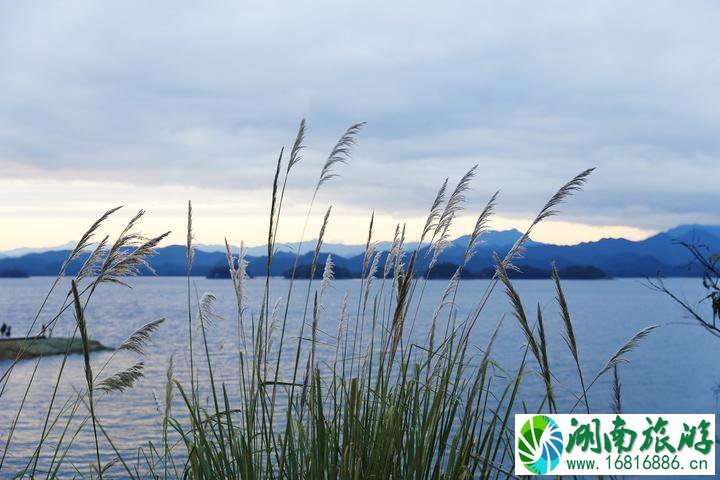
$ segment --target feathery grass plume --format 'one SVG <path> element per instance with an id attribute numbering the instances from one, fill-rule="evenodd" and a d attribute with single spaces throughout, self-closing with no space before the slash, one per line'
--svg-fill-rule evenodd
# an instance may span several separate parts
<path id="1" fill-rule="evenodd" d="M 425 225 L 423 228 L 421 236 L 421 242 L 429 232 L 437 227 L 437 221 L 441 215 L 442 211 L 443 211 L 442 206 L 445 200 L 448 182 L 448 178 L 446 178 L 438 191 L 430 209 Z"/>
<path id="2" fill-rule="evenodd" d="M 237 268 L 235 265 L 235 260 L 231 252 L 227 239 L 225 239 L 226 253 L 230 274 L 238 304 L 238 313 L 241 318 L 244 313 L 246 296 L 245 291 L 245 285 L 248 278 L 247 271 L 248 262 L 246 259 L 246 249 L 242 240 L 238 251 L 237 262 Z"/>
<path id="3" fill-rule="evenodd" d="M 162 318 L 147 323 L 136 330 L 120 345 L 119 350 L 125 350 L 132 351 L 140 355 L 145 355 L 145 347 L 151 336 L 160 326 L 166 319 Z"/>
<path id="4" fill-rule="evenodd" d="M 84 263 L 76 276 L 76 280 L 79 282 L 87 277 L 96 276 L 99 272 L 103 257 L 107 252 L 106 248 L 109 237 L 107 234 L 96 246 Z"/>
<path id="5" fill-rule="evenodd" d="M 559 213 L 556 208 L 568 197 L 573 194 L 582 189 L 582 187 L 586 182 L 589 176 L 594 170 L 594 168 L 589 168 L 577 175 L 558 190 L 543 207 L 524 233 L 515 243 L 511 248 L 503 261 L 507 269 L 513 259 L 521 255 L 525 244 L 529 238 L 533 229 L 537 224 L 546 219 Z"/>
<path id="6" fill-rule="evenodd" d="M 494 212 L 499 191 L 496 191 L 492 196 L 477 219 L 474 227 L 469 239 L 465 254 L 464 253 L 463 265 L 467 265 L 474 254 L 478 241 L 483 234 L 487 232 L 488 224 L 490 218 Z"/>
<path id="7" fill-rule="evenodd" d="M 620 414 L 622 413 L 622 404 L 621 387 L 621 383 L 619 379 L 618 371 L 618 367 L 616 364 L 613 368 L 613 395 L 611 403 L 611 409 L 613 413 Z"/>
<path id="8" fill-rule="evenodd" d="M 205 325 L 211 326 L 215 320 L 220 320 L 221 316 L 216 311 L 214 305 L 217 297 L 212 293 L 206 292 L 202 296 L 199 302 L 198 312 L 201 320 L 201 325 L 204 329 Z"/>
<path id="9" fill-rule="evenodd" d="M 399 240 L 400 226 L 401 225 L 397 224 L 395 230 L 392 243 L 386 257 L 383 272 L 383 278 L 387 278 L 388 275 L 392 269 L 397 253 L 399 246 Z"/>
<path id="10" fill-rule="evenodd" d="M 438 220 L 436 228 L 430 241 L 430 246 L 426 254 L 427 256 L 432 251 L 432 257 L 428 267 L 429 270 L 433 268 L 441 254 L 447 247 L 451 243 L 449 231 L 453 221 L 457 215 L 462 210 L 463 205 L 466 200 L 465 193 L 469 190 L 471 181 L 474 177 L 477 166 L 476 164 L 462 177 L 449 197 L 446 205 Z"/>
<path id="11" fill-rule="evenodd" d="M 141 234 L 133 232 L 133 230 L 141 220 L 145 213 L 145 209 L 140 209 L 128 222 L 116 239 L 113 245 L 111 246 L 109 254 L 117 253 L 119 251 L 124 247 L 129 247 L 145 241 L 146 237 Z"/>
<path id="12" fill-rule="evenodd" d="M 622 363 L 630 363 L 625 357 L 639 345 L 640 341 L 650 334 L 654 330 L 659 327 L 657 325 L 653 325 L 645 328 L 637 332 L 618 349 L 609 359 L 601 370 L 599 371 L 588 385 L 585 391 L 589 391 L 596 382 L 606 373 Z M 570 411 L 571 414 L 584 398 L 579 398 L 575 403 Z"/>
<path id="13" fill-rule="evenodd" d="M 323 271 L 323 275 L 320 288 L 320 303 L 322 306 L 322 299 L 323 295 L 327 289 L 331 286 L 331 284 L 334 279 L 334 264 L 332 259 L 332 255 L 328 254 Z"/>
<path id="14" fill-rule="evenodd" d="M 569 349 L 573 358 L 578 376 L 580 381 L 587 413 L 590 413 L 590 408 L 584 378 L 580 364 L 578 347 L 566 299 L 562 289 L 559 274 L 555 262 L 552 262 L 551 274 L 555 284 L 556 294 L 556 300 L 560 308 L 561 317 L 565 328 L 565 332 L 562 337 Z"/>
<path id="15" fill-rule="evenodd" d="M 394 256 L 394 270 L 393 274 L 395 279 L 399 278 L 399 275 L 404 271 L 405 263 L 405 252 L 404 247 L 406 226 L 407 225 L 403 224 L 402 232 L 399 240 L 397 246 L 396 254 Z"/>
<path id="16" fill-rule="evenodd" d="M 340 315 L 340 319 L 338 324 L 337 339 L 337 348 L 339 348 L 343 336 L 345 332 L 346 324 L 349 318 L 348 310 L 348 306 L 349 296 L 347 291 L 345 291 L 343 298 L 341 311 Z"/>
<path id="17" fill-rule="evenodd" d="M 276 301 L 273 307 L 271 316 L 271 320 L 269 329 L 268 334 L 267 346 L 265 349 L 265 353 L 264 357 L 265 363 L 265 376 L 267 376 L 269 357 L 271 351 L 274 343 L 276 334 L 279 327 L 279 318 L 280 306 L 282 302 L 282 296 L 276 300 Z"/>
<path id="18" fill-rule="evenodd" d="M 278 157 L 276 169 L 272 186 L 269 228 L 268 229 L 267 257 L 268 267 L 268 278 L 272 262 L 276 235 L 275 225 L 277 222 L 278 197 L 279 179 L 284 151 L 284 147 L 281 149 Z"/>
<path id="19" fill-rule="evenodd" d="M 603 368 L 597 374 L 592 383 L 595 383 L 595 381 L 607 372 L 616 366 L 622 363 L 626 363 L 629 361 L 624 357 L 638 346 L 639 342 L 659 326 L 658 325 L 654 325 L 645 328 L 639 331 L 635 334 L 618 349 L 609 359 Z"/>
<path id="20" fill-rule="evenodd" d="M 367 303 L 367 298 L 374 280 L 376 278 L 379 267 L 379 261 L 382 255 L 382 252 L 375 252 L 366 275 L 367 280 L 367 284 L 365 290 L 365 303 Z"/>
<path id="21" fill-rule="evenodd" d="M 107 378 L 97 383 L 96 388 L 104 393 L 121 392 L 131 388 L 137 380 L 143 377 L 144 362 L 138 362 L 130 367 L 114 374 Z"/>
<path id="22" fill-rule="evenodd" d="M 160 242 L 168 236 L 170 232 L 166 232 L 156 237 L 148 239 L 138 233 L 124 233 L 109 250 L 99 272 L 95 283 L 113 283 L 128 287 L 130 287 L 122 278 L 137 276 L 143 268 L 155 274 L 147 259 L 156 254 L 156 249 Z"/>
<path id="23" fill-rule="evenodd" d="M 440 253 L 446 248 L 449 243 L 449 230 L 456 215 L 461 211 L 466 200 L 465 193 L 469 190 L 471 180 L 474 178 L 478 165 L 475 165 L 461 178 L 448 200 L 445 207 L 439 217 L 436 228 L 430 241 L 431 248 L 434 252 L 431 265 L 435 263 Z"/>
<path id="24" fill-rule="evenodd" d="M 191 271 L 194 258 L 194 249 L 193 245 L 194 235 L 192 225 L 192 204 L 190 200 L 188 202 L 187 227 L 187 236 L 186 240 L 187 256 L 187 269 Z"/>
<path id="25" fill-rule="evenodd" d="M 156 237 L 150 238 L 126 255 L 122 255 L 113 267 L 110 273 L 110 277 L 117 283 L 127 285 L 123 282 L 117 279 L 122 276 L 127 277 L 138 276 L 143 268 L 154 274 L 156 273 L 149 263 L 149 258 L 156 255 L 156 250 L 161 241 L 165 239 L 170 233 L 169 231 Z"/>
<path id="26" fill-rule="evenodd" d="M 374 210 L 371 214 L 371 216 L 365 248 L 362 266 L 361 271 L 361 276 L 365 276 L 366 270 L 368 266 L 370 259 L 376 248 L 377 244 L 372 241 L 373 230 L 374 224 Z"/>
<path id="27" fill-rule="evenodd" d="M 226 236 L 224 239 L 226 257 L 229 269 L 230 277 L 233 281 L 237 270 L 235 264 L 235 260 L 230 247 L 230 246 Z M 233 283 L 234 285 L 234 280 Z"/>
<path id="28" fill-rule="evenodd" d="M 334 146 L 323 167 L 317 184 L 315 190 L 316 194 L 322 184 L 338 175 L 332 172 L 334 165 L 338 163 L 347 163 L 350 157 L 352 147 L 357 143 L 357 135 L 362 127 L 366 124 L 363 122 L 350 126 Z"/>
<path id="29" fill-rule="evenodd" d="M 91 240 L 104 221 L 114 213 L 123 207 L 122 206 L 118 206 L 107 211 L 98 218 L 82 236 L 68 257 L 63 263 L 61 267 L 59 276 L 63 275 L 68 265 L 77 258 L 78 255 L 91 244 Z"/>
<path id="30" fill-rule="evenodd" d="M 287 167 L 286 173 L 289 173 L 292 167 L 296 164 L 302 160 L 301 152 L 305 147 L 303 143 L 305 138 L 306 120 L 302 118 L 300 124 L 291 152 L 289 160 Z"/>

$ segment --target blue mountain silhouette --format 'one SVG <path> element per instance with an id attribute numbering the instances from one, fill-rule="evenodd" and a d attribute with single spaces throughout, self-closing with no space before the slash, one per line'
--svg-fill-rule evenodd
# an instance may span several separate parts
<path id="1" fill-rule="evenodd" d="M 523 256 L 513 263 L 528 271 L 528 278 L 539 278 L 548 272 L 552 263 L 568 272 L 580 272 L 584 275 L 597 270 L 609 277 L 680 276 L 700 276 L 701 272 L 681 242 L 696 244 L 710 252 L 720 252 L 720 226 L 694 225 L 682 225 L 640 241 L 608 238 L 593 242 L 585 242 L 575 245 L 556 245 L 530 241 Z M 504 256 L 522 233 L 514 230 L 486 232 L 467 266 L 465 276 L 474 278 L 486 276 L 493 266 L 493 254 Z M 0 257 L 0 272 L 23 272 L 32 276 L 55 275 L 69 254 L 68 250 L 41 251 L 14 257 Z M 157 254 L 149 262 L 159 276 L 180 276 L 186 274 L 185 246 L 173 245 L 158 249 Z M 332 254 L 334 263 L 348 273 L 357 276 L 362 268 L 364 254 L 359 246 L 344 245 L 333 252 L 334 245 L 328 245 L 320 253 L 319 262 L 324 263 L 328 254 Z M 216 278 L 226 263 L 226 254 L 219 251 L 205 251 L 200 245 L 196 251 L 192 275 L 204 276 L 211 272 Z M 438 263 L 443 265 L 441 271 L 453 272 L 452 265 L 461 264 L 470 237 L 463 236 L 454 240 L 439 257 Z M 278 249 L 272 262 L 271 275 L 284 275 L 295 264 L 295 254 L 285 249 Z M 267 257 L 258 254 L 247 257 L 249 262 L 248 273 L 253 276 L 264 276 L 267 272 Z M 422 274 L 427 268 L 430 255 L 426 255 L 428 247 L 421 247 L 417 272 Z M 84 253 L 67 268 L 67 275 L 74 275 L 88 255 Z M 298 261 L 298 266 L 312 263 L 314 252 L 305 250 Z M 380 271 L 384 265 L 385 254 L 380 255 Z M 382 243 L 379 250 L 388 249 L 389 243 Z M 265 251 L 254 247 L 253 253 Z M 308 245 L 314 245 L 316 241 L 308 241 Z"/>

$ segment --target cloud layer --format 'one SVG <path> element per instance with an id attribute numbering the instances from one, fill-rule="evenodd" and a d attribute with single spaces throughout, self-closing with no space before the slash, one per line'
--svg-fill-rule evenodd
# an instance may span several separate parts
<path id="1" fill-rule="evenodd" d="M 308 149 L 291 187 L 299 191 L 312 187 L 326 152 L 348 124 L 368 121 L 354 160 L 328 194 L 338 203 L 397 216 L 420 216 L 444 176 L 458 177 L 475 163 L 481 164 L 472 199 L 479 203 L 497 188 L 502 189 L 501 214 L 519 219 L 530 216 L 556 187 L 589 165 L 599 167 L 584 193 L 568 206 L 566 220 L 596 225 L 624 225 L 657 230 L 683 222 L 720 223 L 720 139 L 715 132 L 720 121 L 720 59 L 716 52 L 720 8 L 713 2 L 407 2 L 208 2 L 26 2 L 0 5 L 0 167 L 3 177 L 28 181 L 63 180 L 146 185 L 148 200 L 159 186 L 221 190 L 223 199 L 235 192 L 266 190 L 279 147 L 290 144 L 300 117 L 308 118 Z"/>

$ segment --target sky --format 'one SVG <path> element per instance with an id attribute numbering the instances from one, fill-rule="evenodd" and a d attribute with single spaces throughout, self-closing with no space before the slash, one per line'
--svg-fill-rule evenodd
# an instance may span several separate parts
<path id="1" fill-rule="evenodd" d="M 523 228 L 559 186 L 587 167 L 597 167 L 584 190 L 563 207 L 561 216 L 537 229 L 535 240 L 568 244 L 608 237 L 642 238 L 682 223 L 720 224 L 720 136 L 716 135 L 720 119 L 720 6 L 717 2 L 435 1 L 392 2 L 156 1 L 95 2 L 70 0 L 63 2 L 0 2 L 0 250 L 60 245 L 77 238 L 105 209 L 125 205 L 108 227 L 112 231 L 141 208 L 148 210 L 142 227 L 149 235 L 171 230 L 170 243 L 183 243 L 188 199 L 193 199 L 196 237 L 200 243 L 265 243 L 272 178 L 279 149 L 291 146 L 301 117 L 307 120 L 306 150 L 290 176 L 279 241 L 298 241 L 320 169 L 335 141 L 351 123 L 367 121 L 350 161 L 319 192 L 306 237 L 316 237 L 319 219 L 329 204 L 334 206 L 326 241 L 364 243 L 371 211 L 376 215 L 375 236 L 390 239 L 397 222 L 407 222 L 409 238 L 417 236 L 437 190 L 447 176 L 452 184 L 476 163 L 478 167 L 466 207 L 452 232 L 464 235 L 492 193 L 501 190 L 493 229 Z"/>

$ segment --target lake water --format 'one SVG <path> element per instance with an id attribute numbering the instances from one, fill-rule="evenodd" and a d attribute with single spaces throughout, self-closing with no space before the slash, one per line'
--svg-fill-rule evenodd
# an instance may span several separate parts
<path id="1" fill-rule="evenodd" d="M 650 325 L 661 325 L 628 357 L 632 362 L 620 368 L 625 413 L 706 413 L 718 411 L 714 391 L 720 379 L 720 340 L 694 325 L 671 300 L 647 288 L 641 279 L 563 282 L 574 323 L 585 377 L 592 377 L 614 351 L 635 332 Z M 138 447 L 157 440 L 160 418 L 155 396 L 162 399 L 168 358 L 174 355 L 176 376 L 187 377 L 187 287 L 185 278 L 133 278 L 132 289 L 102 285 L 86 312 L 90 337 L 109 346 L 118 346 L 134 329 L 156 318 L 167 318 L 145 356 L 145 377 L 129 392 L 101 396 L 98 408 L 100 419 L 118 448 L 132 457 Z M 543 310 L 553 373 L 567 388 L 555 388 L 562 408 L 574 404 L 573 393 L 578 391 L 572 360 L 560 335 L 562 328 L 552 282 L 543 280 L 515 281 L 528 313 L 534 313 L 538 302 Z M 22 469 L 37 443 L 62 356 L 44 358 L 40 363 L 6 458 L 0 478 Z M 230 385 L 237 385 L 235 301 L 230 281 L 193 279 L 198 293 L 213 292 L 217 297 L 216 311 L 227 320 L 216 320 L 209 333 L 216 374 Z M 471 343 L 482 349 L 499 319 L 506 316 L 492 356 L 503 368 L 516 368 L 523 350 L 524 339 L 502 290 L 497 288 L 474 330 Z M 14 335 L 25 333 L 53 279 L 40 277 L 27 279 L 0 279 L 0 322 L 12 324 Z M 28 359 L 17 366 L 0 402 L 0 448 L 4 448 L 8 431 L 36 362 Z M 320 328 L 332 343 L 344 292 L 349 291 L 351 305 L 356 305 L 359 280 L 336 281 L 326 299 Z M 428 282 L 415 329 L 417 336 L 428 331 L 428 321 L 447 283 L 439 280 Z M 57 397 L 59 405 L 85 384 L 81 354 L 68 358 L 64 382 Z M 302 313 L 307 280 L 296 283 L 297 295 L 291 303 L 287 350 L 293 350 Z M 89 427 L 80 433 L 67 458 L 84 468 L 95 459 Z M 488 280 L 463 281 L 458 299 L 460 319 L 487 288 Z M 591 406 L 596 413 L 608 412 L 612 389 L 609 375 L 590 390 Z M 701 299 L 702 291 L 699 279 L 669 279 L 667 285 L 692 301 Z M 528 375 L 522 394 L 531 409 L 537 405 L 540 382 L 536 375 Z M 106 373 L 112 373 L 137 361 L 137 357 L 125 352 L 116 355 Z M 63 283 L 39 322 L 47 322 L 64 298 L 68 285 Z M 256 310 L 265 281 L 256 279 L 248 281 L 248 297 Z M 287 294 L 287 280 L 272 279 L 271 301 Z M 73 316 L 64 315 L 55 331 L 56 336 L 72 333 Z M 94 368 L 101 366 L 113 353 L 101 352 L 91 355 Z M 46 463 L 52 453 L 55 430 L 41 463 Z M 103 460 L 111 460 L 112 453 L 104 449 Z M 0 362 L 0 372 L 8 368 L 9 362 Z"/>

